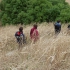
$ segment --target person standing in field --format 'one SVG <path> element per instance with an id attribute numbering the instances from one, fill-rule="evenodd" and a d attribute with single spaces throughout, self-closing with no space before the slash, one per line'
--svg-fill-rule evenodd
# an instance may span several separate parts
<path id="1" fill-rule="evenodd" d="M 30 31 L 30 36 L 31 40 L 35 43 L 39 38 L 39 33 L 37 29 L 37 25 L 35 25 L 37 24 L 33 25 L 33 29 L 32 27 Z"/>
<path id="2" fill-rule="evenodd" d="M 22 43 L 25 44 L 26 43 L 26 40 L 25 40 L 25 35 L 23 34 L 23 27 L 21 27 L 19 28 L 19 31 L 16 32 L 15 35 L 18 44 L 19 44 L 19 49 L 22 46 Z M 22 42 L 21 42 L 21 39 L 22 39 Z M 21 37 L 23 37 L 21 38 Z"/>
<path id="3" fill-rule="evenodd" d="M 60 33 L 61 29 L 61 26 L 60 21 L 58 21 L 54 24 L 55 34 L 57 33 Z"/>

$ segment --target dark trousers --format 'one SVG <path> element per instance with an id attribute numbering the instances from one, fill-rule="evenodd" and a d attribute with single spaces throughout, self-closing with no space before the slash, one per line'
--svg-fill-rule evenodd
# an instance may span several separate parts
<path id="1" fill-rule="evenodd" d="M 55 26 L 55 33 L 60 33 L 61 29 L 61 26 Z"/>
<path id="2" fill-rule="evenodd" d="M 15 36 L 17 40 L 17 43 L 20 43 L 22 39 L 23 44 L 26 43 L 25 35 L 21 35 L 23 36 Z"/>

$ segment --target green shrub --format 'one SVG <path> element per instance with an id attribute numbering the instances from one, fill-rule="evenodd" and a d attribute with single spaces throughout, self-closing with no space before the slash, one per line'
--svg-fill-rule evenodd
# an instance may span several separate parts
<path id="1" fill-rule="evenodd" d="M 65 21 L 70 22 L 69 18 L 70 20 L 70 5 L 69 5 L 64 1 L 66 0 L 2 0 L 0 4 L 0 11 L 1 9 L 0 14 L 0 20 L 1 20 L 3 25 L 10 24 L 20 24 L 18 23 L 25 24 L 29 24 L 33 22 L 49 22 L 58 20 L 58 19 L 62 21 L 63 22 L 67 22 Z"/>

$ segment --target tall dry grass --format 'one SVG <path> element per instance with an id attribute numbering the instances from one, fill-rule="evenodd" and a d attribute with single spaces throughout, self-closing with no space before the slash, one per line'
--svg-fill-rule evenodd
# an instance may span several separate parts
<path id="1" fill-rule="evenodd" d="M 67 35 L 67 25 L 62 25 L 62 30 L 60 34 L 59 35 L 55 35 L 54 32 L 54 28 L 52 24 L 42 24 L 40 25 L 39 25 L 38 29 L 40 34 L 40 38 L 38 42 L 34 44 L 31 43 L 29 35 L 29 32 L 32 26 L 23 26 L 24 28 L 24 32 L 27 37 L 27 45 L 23 45 L 23 48 L 20 50 L 18 50 L 18 44 L 16 42 L 16 38 L 15 40 L 14 34 L 18 29 L 20 26 L 21 25 L 17 26 L 10 26 L 0 27 L 0 70 L 70 70 L 70 36 L 69 32 Z M 66 1 L 70 3 L 70 0 L 66 0 Z"/>
<path id="2" fill-rule="evenodd" d="M 0 27 L 0 70 L 70 70 L 70 36 L 67 32 L 67 25 L 62 25 L 62 30 L 60 34 L 59 35 L 55 35 L 54 32 L 54 28 L 52 23 L 48 24 L 44 23 L 45 24 L 42 24 L 38 26 L 38 30 L 40 34 L 40 38 L 38 42 L 34 44 L 31 43 L 29 35 L 30 30 L 32 26 L 33 25 L 27 26 L 23 26 L 24 28 L 24 32 L 27 37 L 27 44 L 22 46 L 24 47 L 20 50 L 18 50 L 18 44 L 16 42 L 16 38 L 15 40 L 14 34 L 18 29 L 20 26 L 21 25 L 17 26 L 12 26 L 12 25 L 10 26 Z"/>

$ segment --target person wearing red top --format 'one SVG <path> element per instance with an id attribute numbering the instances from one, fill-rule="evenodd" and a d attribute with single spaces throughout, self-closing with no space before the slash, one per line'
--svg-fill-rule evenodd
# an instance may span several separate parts
<path id="1" fill-rule="evenodd" d="M 39 33 L 37 29 L 37 25 L 36 24 L 32 26 L 34 27 L 32 29 L 31 27 L 30 34 L 31 40 L 35 43 L 39 38 Z"/>

